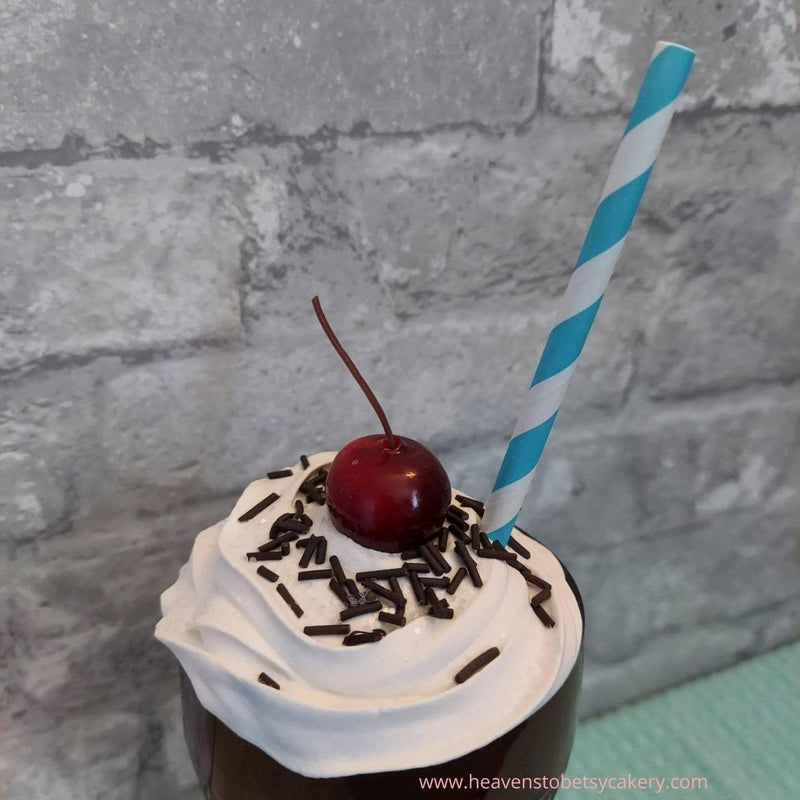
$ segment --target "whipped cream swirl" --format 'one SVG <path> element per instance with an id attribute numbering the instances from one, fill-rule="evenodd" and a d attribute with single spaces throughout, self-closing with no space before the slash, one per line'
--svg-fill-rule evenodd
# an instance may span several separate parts
<path id="1" fill-rule="evenodd" d="M 311 637 L 303 633 L 304 626 L 338 623 L 342 605 L 324 580 L 297 581 L 299 551 L 265 565 L 279 576 L 305 613 L 298 619 L 271 583 L 259 576 L 246 554 L 266 542 L 271 525 L 282 513 L 291 512 L 299 485 L 315 470 L 332 462 L 334 451 L 311 456 L 307 469 L 295 464 L 291 477 L 253 481 L 240 497 L 229 518 L 200 533 L 176 583 L 163 593 L 156 636 L 173 651 L 188 675 L 202 705 L 236 733 L 291 769 L 310 778 L 407 769 L 447 761 L 483 746 L 519 724 L 558 691 L 574 665 L 580 645 L 582 625 L 578 604 L 553 553 L 518 531 L 514 533 L 531 553 L 530 559 L 518 558 L 553 587 L 544 607 L 557 624 L 548 630 L 534 614 L 528 601 L 539 590 L 501 560 L 476 558 L 484 586 L 476 589 L 467 576 L 453 595 L 445 595 L 455 615 L 449 620 L 428 616 L 404 580 L 406 626 L 400 628 L 378 621 L 377 613 L 351 619 L 352 629 L 383 628 L 388 634 L 378 642 L 346 648 L 336 636 Z M 327 537 L 329 554 L 338 556 L 349 578 L 359 571 L 398 567 L 399 555 L 366 549 L 335 530 L 325 506 L 310 504 L 304 509 L 314 522 L 310 532 Z M 468 662 L 492 646 L 501 654 L 462 685 L 453 678 Z M 237 519 L 273 491 L 281 498 L 246 523 Z M 262 670 L 279 683 L 280 691 L 256 681 Z M 452 538 L 445 557 L 457 570 L 462 564 L 453 550 Z M 470 524 L 477 519 L 467 508 Z"/>

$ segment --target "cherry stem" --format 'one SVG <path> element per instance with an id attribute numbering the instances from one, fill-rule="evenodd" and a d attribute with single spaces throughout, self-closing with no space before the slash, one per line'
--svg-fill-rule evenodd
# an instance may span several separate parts
<path id="1" fill-rule="evenodd" d="M 387 417 L 377 398 L 360 372 L 334 333 L 322 309 L 318 296 L 313 296 L 312 305 L 319 321 L 328 339 L 367 398 L 379 418 L 385 432 L 389 449 L 394 450 L 397 446 L 396 438 L 392 431 Z"/>

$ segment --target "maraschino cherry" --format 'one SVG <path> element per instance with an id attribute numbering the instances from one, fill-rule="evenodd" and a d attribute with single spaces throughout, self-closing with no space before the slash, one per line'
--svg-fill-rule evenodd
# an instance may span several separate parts
<path id="1" fill-rule="evenodd" d="M 444 469 L 436 457 L 419 442 L 393 433 L 386 416 L 376 397 L 333 332 L 323 312 L 318 297 L 313 297 L 312 304 L 321 325 L 332 345 L 364 392 L 383 426 L 384 433 L 361 437 L 348 443 L 339 451 L 329 468 L 326 484 L 326 502 L 335 527 L 363 546 L 386 552 L 398 552 L 416 547 L 437 534 L 443 523 L 451 498 L 450 482 Z"/>

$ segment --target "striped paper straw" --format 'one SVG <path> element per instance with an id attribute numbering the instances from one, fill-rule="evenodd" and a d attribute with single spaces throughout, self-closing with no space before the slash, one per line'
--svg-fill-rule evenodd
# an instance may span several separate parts
<path id="1" fill-rule="evenodd" d="M 687 79 L 694 57 L 693 50 L 667 42 L 658 42 L 643 81 L 564 297 L 557 323 L 551 331 L 531 384 L 526 402 L 510 441 L 488 502 L 483 525 L 490 538 L 506 544 L 516 521 L 526 493 L 556 417 L 568 383 L 584 345 L 635 214 L 674 111 L 676 101 Z"/>

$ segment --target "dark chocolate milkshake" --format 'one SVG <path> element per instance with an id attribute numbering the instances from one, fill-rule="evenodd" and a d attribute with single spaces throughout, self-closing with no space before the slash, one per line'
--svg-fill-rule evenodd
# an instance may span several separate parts
<path id="1" fill-rule="evenodd" d="M 316 454 L 247 487 L 228 518 L 200 534 L 177 582 L 161 596 L 163 616 L 155 633 L 174 653 L 182 666 L 186 734 L 198 774 L 215 800 L 291 797 L 491 797 L 500 777 L 529 779 L 508 797 L 549 797 L 550 789 L 537 788 L 531 779 L 559 775 L 566 765 L 573 737 L 581 674 L 583 618 L 577 591 L 554 554 L 518 530 L 506 549 L 487 540 L 480 530 L 482 504 L 454 490 L 440 532 L 420 545 L 395 554 L 365 547 L 336 529 L 326 503 L 326 477 L 336 452 Z"/>

